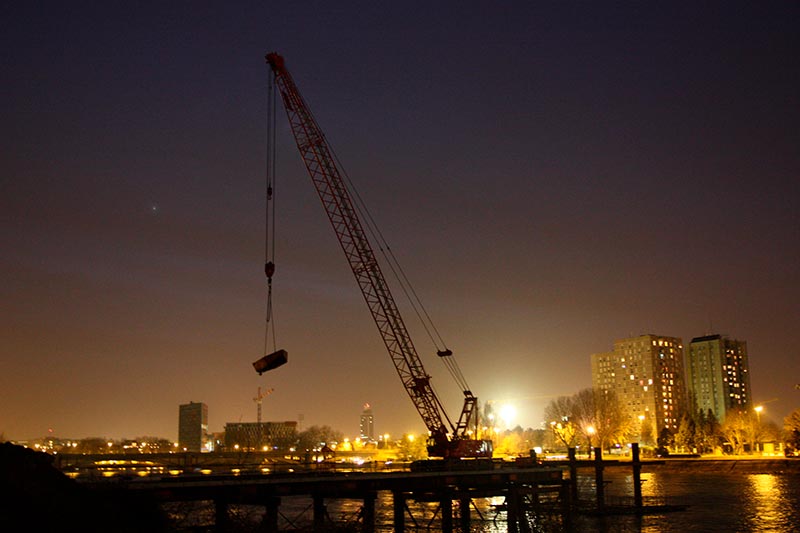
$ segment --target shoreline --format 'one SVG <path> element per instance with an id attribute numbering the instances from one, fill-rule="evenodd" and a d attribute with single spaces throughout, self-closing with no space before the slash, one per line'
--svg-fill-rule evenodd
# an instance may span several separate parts
<path id="1" fill-rule="evenodd" d="M 673 458 L 666 457 L 655 461 L 642 460 L 642 472 L 675 472 L 700 473 L 707 472 L 712 473 L 773 474 L 800 473 L 800 459 L 779 457 L 771 458 L 755 457 Z M 619 466 L 623 468 L 630 466 L 630 462 L 620 462 Z"/>

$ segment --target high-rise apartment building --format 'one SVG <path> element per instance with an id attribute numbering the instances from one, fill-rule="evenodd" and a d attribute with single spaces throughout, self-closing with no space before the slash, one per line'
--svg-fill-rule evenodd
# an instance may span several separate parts
<path id="1" fill-rule="evenodd" d="M 733 410 L 746 411 L 752 409 L 752 394 L 750 388 L 749 366 L 746 342 L 727 338 L 720 335 L 711 335 L 702 337 L 693 338 L 689 346 L 686 368 L 687 384 L 690 395 L 698 408 L 705 412 L 712 411 L 720 423 L 724 421 L 727 413 Z"/>
<path id="2" fill-rule="evenodd" d="M 663 429 L 677 430 L 680 415 L 685 407 L 685 395 L 683 369 L 683 346 L 680 338 L 649 334 L 615 341 L 613 352 L 593 354 L 591 358 L 593 387 L 599 390 L 614 391 L 630 419 L 632 427 L 650 427 L 654 433 L 642 436 L 648 440 L 654 440 Z"/>
<path id="3" fill-rule="evenodd" d="M 202 403 L 191 402 L 188 404 L 183 404 L 179 406 L 179 435 L 178 442 L 181 450 L 193 452 L 199 452 L 203 451 L 206 443 L 208 431 L 208 409 L 206 404 Z"/>
<path id="4" fill-rule="evenodd" d="M 365 403 L 360 418 L 360 438 L 364 441 L 374 441 L 374 419 L 372 410 L 370 404 Z"/>

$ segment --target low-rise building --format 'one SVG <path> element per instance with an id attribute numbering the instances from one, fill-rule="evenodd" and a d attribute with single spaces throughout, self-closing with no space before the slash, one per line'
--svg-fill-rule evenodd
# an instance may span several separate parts
<path id="1" fill-rule="evenodd" d="M 263 451 L 278 448 L 285 448 L 291 446 L 296 437 L 297 427 L 297 422 L 293 421 L 283 422 L 248 422 L 226 423 L 225 428 L 225 450 L 230 451 L 234 450 L 251 451 Z"/>

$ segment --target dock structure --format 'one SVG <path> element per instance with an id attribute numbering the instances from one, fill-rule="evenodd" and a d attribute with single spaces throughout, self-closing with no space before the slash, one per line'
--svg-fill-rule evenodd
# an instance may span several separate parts
<path id="1" fill-rule="evenodd" d="M 512 461 L 418 462 L 424 466 L 407 470 L 337 470 L 335 464 L 310 463 L 280 470 L 227 468 L 231 474 L 214 474 L 210 468 L 197 468 L 198 464 L 211 467 L 211 462 L 198 463 L 193 457 L 172 458 L 172 463 L 182 465 L 182 469 L 169 471 L 169 476 L 137 476 L 136 472 L 113 479 L 101 479 L 93 469 L 83 483 L 99 491 L 123 491 L 138 494 L 165 505 L 195 502 L 213 503 L 215 531 L 232 530 L 231 516 L 237 517 L 237 506 L 261 506 L 259 531 L 278 532 L 282 525 L 297 531 L 296 525 L 285 514 L 299 500 L 309 502 L 301 520 L 308 521 L 308 511 L 312 514 L 311 530 L 328 531 L 337 524 L 328 514 L 328 504 L 358 502 L 357 521 L 364 532 L 375 532 L 376 522 L 397 532 L 403 532 L 409 527 L 419 528 L 420 522 L 427 522 L 427 528 L 445 532 L 470 530 L 473 508 L 481 521 L 485 519 L 475 500 L 483 498 L 498 498 L 500 503 L 490 505 L 495 512 L 494 521 L 505 519 L 509 533 L 528 533 L 532 517 L 561 519 L 567 523 L 574 514 L 602 515 L 637 514 L 682 510 L 685 506 L 644 503 L 641 488 L 642 461 L 638 444 L 633 443 L 631 461 L 605 460 L 599 447 L 594 449 L 593 459 L 577 459 L 575 448 L 570 448 L 566 460 L 539 461 L 535 454 Z M 632 468 L 633 504 L 606 502 L 604 471 L 610 467 Z M 594 472 L 593 499 L 578 499 L 578 470 Z M 74 468 L 79 464 L 78 459 L 63 457 L 62 462 Z M 433 519 L 421 516 L 432 509 L 430 504 L 436 504 Z M 664 460 L 648 460 L 647 464 L 663 464 Z M 380 500 L 380 517 L 376 513 L 376 502 Z M 386 516 L 391 514 L 391 527 Z"/>
<path id="2" fill-rule="evenodd" d="M 368 533 L 375 531 L 375 504 L 379 491 L 391 493 L 393 531 L 405 532 L 407 517 L 415 521 L 407 501 L 439 502 L 438 529 L 444 532 L 454 531 L 455 518 L 461 531 L 469 531 L 472 518 L 470 514 L 471 503 L 474 498 L 504 497 L 508 528 L 511 533 L 529 531 L 525 514 L 528 509 L 535 508 L 542 498 L 559 501 L 566 508 L 569 492 L 560 468 L 531 467 L 525 468 L 431 472 L 350 473 L 249 476 L 200 476 L 168 478 L 143 481 L 135 480 L 122 484 L 98 483 L 96 489 L 111 491 L 115 490 L 140 491 L 160 502 L 214 501 L 215 529 L 221 531 L 229 530 L 229 505 L 258 505 L 264 508 L 260 531 L 279 532 L 281 498 L 303 496 L 312 499 L 314 531 L 329 531 L 331 526 L 326 511 L 326 502 L 339 499 L 362 501 L 360 517 L 361 530 Z M 458 516 L 454 516 L 454 501 L 458 503 Z"/>

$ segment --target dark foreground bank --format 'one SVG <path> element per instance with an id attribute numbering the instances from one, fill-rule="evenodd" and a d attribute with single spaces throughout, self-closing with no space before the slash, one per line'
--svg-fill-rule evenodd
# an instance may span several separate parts
<path id="1" fill-rule="evenodd" d="M 157 504 L 140 495 L 131 494 L 110 496 L 91 491 L 67 477 L 53 466 L 51 456 L 9 443 L 1 443 L 0 448 L 0 531 L 48 531 L 115 532 L 129 533 L 145 531 L 152 532 L 168 531 L 167 521 Z"/>

